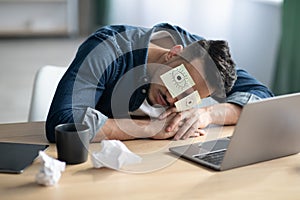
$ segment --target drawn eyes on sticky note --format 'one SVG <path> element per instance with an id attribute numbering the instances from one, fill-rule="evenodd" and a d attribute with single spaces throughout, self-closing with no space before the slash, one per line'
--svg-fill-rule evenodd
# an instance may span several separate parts
<path id="1" fill-rule="evenodd" d="M 195 84 L 192 78 L 183 64 L 165 73 L 160 76 L 163 82 L 167 88 L 173 98 L 177 97 L 180 94 L 184 92 L 188 89 L 195 85 Z"/>
<path id="2" fill-rule="evenodd" d="M 183 93 L 195 85 L 195 84 L 192 78 L 183 64 L 165 73 L 160 76 L 163 82 L 167 88 L 173 98 L 174 98 Z M 174 103 L 176 107 L 178 112 L 190 109 L 197 105 L 197 104 L 201 103 L 201 98 L 198 92 L 199 91 L 195 91 L 183 98 Z"/>
<path id="3" fill-rule="evenodd" d="M 178 112 L 179 112 L 190 109 L 197 105 L 201 103 L 201 98 L 198 92 L 196 91 L 194 91 L 194 92 L 183 98 L 176 102 L 175 101 L 175 105 L 176 107 Z"/>
<path id="4" fill-rule="evenodd" d="M 174 71 L 173 75 L 172 73 L 173 82 L 177 87 L 178 88 L 182 90 L 181 88 L 185 86 L 186 85 L 185 74 L 179 71 Z"/>

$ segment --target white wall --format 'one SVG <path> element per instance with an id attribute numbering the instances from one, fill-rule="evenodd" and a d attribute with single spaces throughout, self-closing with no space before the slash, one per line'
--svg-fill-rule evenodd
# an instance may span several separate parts
<path id="1" fill-rule="evenodd" d="M 235 0 L 234 6 L 232 10 L 231 28 L 229 35 L 229 41 L 232 48 L 232 53 L 235 60 L 239 66 L 245 69 L 268 86 L 271 85 L 275 66 L 279 42 L 281 25 L 281 3 L 268 2 L 271 0 L 260 1 L 242 0 Z"/>
<path id="2" fill-rule="evenodd" d="M 149 27 L 160 22 L 167 22 L 179 25 L 185 28 L 191 32 L 196 33 L 208 39 L 221 39 L 228 40 L 231 48 L 232 54 L 238 66 L 245 69 L 252 74 L 258 79 L 270 87 L 271 83 L 276 59 L 277 48 L 280 35 L 281 0 L 183 0 L 110 0 L 110 9 L 109 23 L 116 24 L 127 24 L 145 26 Z"/>
<path id="3" fill-rule="evenodd" d="M 230 18 L 233 0 L 190 0 L 126 0 L 126 2 L 122 0 L 111 0 L 110 5 L 111 9 L 109 18 L 110 23 L 115 24 L 121 24 L 123 23 L 133 25 L 147 26 L 149 27 L 157 23 L 166 22 L 182 26 L 190 31 L 206 37 L 213 38 L 219 37 L 222 38 L 227 37 L 228 30 L 228 26 Z"/>

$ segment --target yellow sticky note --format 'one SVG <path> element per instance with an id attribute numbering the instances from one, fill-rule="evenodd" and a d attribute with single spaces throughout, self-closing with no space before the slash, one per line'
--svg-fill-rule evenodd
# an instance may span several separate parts
<path id="1" fill-rule="evenodd" d="M 187 110 L 192 108 L 198 104 L 202 103 L 201 102 L 201 98 L 198 92 L 199 91 L 194 91 L 194 92 L 183 98 L 176 102 L 175 101 L 175 105 L 177 109 L 177 111 L 181 112 L 179 111 L 182 111 Z"/>
<path id="2" fill-rule="evenodd" d="M 172 69 L 165 73 L 160 76 L 163 82 L 167 88 L 173 98 L 177 97 L 180 94 L 184 92 L 188 89 L 195 85 L 195 84 L 192 78 L 183 64 L 179 66 L 173 69 Z"/>

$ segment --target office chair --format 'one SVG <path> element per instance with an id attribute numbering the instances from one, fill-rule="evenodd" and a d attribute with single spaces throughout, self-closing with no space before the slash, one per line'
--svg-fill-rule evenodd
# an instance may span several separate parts
<path id="1" fill-rule="evenodd" d="M 54 66 L 50 65 L 46 65 L 39 69 L 36 74 L 35 77 L 33 88 L 29 113 L 28 120 L 29 122 L 36 121 L 46 121 L 46 119 L 56 88 L 61 78 L 66 71 L 67 67 Z"/>

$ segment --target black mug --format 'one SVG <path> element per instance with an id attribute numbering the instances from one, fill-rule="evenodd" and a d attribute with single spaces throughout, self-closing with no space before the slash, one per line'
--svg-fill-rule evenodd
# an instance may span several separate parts
<path id="1" fill-rule="evenodd" d="M 58 160 L 66 162 L 66 164 L 78 164 L 82 163 L 86 161 L 88 156 L 88 151 L 90 134 L 90 130 L 88 126 L 83 124 L 75 123 L 69 123 L 65 124 L 61 124 L 56 126 L 55 129 L 56 145 L 57 149 L 57 154 Z"/>

